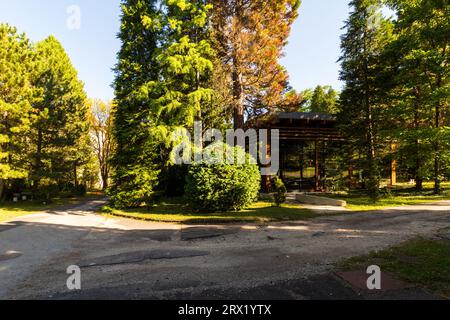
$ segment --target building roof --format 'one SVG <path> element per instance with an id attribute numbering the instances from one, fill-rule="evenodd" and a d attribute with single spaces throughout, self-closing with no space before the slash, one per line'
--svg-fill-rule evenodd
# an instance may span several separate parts
<path id="1" fill-rule="evenodd" d="M 297 112 L 293 112 L 289 113 L 285 112 L 281 112 L 276 115 L 280 120 L 306 120 L 315 121 L 313 120 L 320 121 L 336 121 L 336 117 L 332 115 L 327 114 L 323 114 L 311 112 L 307 113 Z"/>

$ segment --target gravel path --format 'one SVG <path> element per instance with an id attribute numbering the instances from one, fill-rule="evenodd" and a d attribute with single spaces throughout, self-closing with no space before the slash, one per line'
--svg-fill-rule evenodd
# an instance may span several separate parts
<path id="1" fill-rule="evenodd" d="M 334 279 L 327 276 L 333 265 L 339 259 L 367 253 L 372 250 L 385 248 L 419 235 L 428 236 L 450 226 L 450 201 L 363 213 L 344 213 L 338 216 L 325 216 L 307 221 L 261 225 L 251 224 L 239 224 L 223 226 L 187 226 L 145 222 L 122 219 L 107 219 L 88 211 L 102 203 L 96 200 L 66 211 L 25 217 L 16 222 L 0 225 L 0 299 L 30 298 L 35 299 L 115 298 L 122 299 L 221 298 L 267 299 L 271 298 L 302 299 L 322 298 L 332 295 L 341 298 L 354 298 L 352 292 L 336 284 Z M 71 292 L 66 289 L 66 268 L 71 265 L 79 265 L 82 270 L 82 291 Z"/>

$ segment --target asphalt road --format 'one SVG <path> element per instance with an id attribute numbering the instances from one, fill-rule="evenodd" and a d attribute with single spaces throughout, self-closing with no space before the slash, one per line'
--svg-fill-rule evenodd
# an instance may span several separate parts
<path id="1" fill-rule="evenodd" d="M 339 216 L 326 216 L 306 221 L 260 225 L 254 224 L 239 224 L 223 226 L 185 226 L 174 224 L 151 223 L 122 219 L 110 219 L 94 214 L 92 210 L 103 203 L 99 199 L 74 208 L 16 219 L 16 221 L 0 225 L 0 299 L 355 299 L 364 298 L 332 275 L 333 264 L 339 259 L 367 253 L 372 250 L 385 248 L 419 235 L 428 236 L 450 226 L 450 200 L 434 204 L 395 208 L 369 213 L 344 214 Z M 69 291 L 66 285 L 68 275 L 65 270 L 73 264 L 81 268 L 81 290 Z M 402 292 L 405 298 L 411 295 L 417 298 L 418 292 Z"/>

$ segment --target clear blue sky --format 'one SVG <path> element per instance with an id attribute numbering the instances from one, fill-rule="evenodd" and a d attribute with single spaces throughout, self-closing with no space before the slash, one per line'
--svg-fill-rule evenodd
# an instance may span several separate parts
<path id="1" fill-rule="evenodd" d="M 109 99 L 113 98 L 113 91 L 111 86 L 114 76 L 111 70 L 116 61 L 116 55 L 121 43 L 115 38 L 120 26 L 119 19 L 119 0 L 0 0 L 0 22 L 7 22 L 17 27 L 21 32 L 25 32 L 34 41 L 40 40 L 50 35 L 55 35 L 61 42 L 71 58 L 74 65 L 79 72 L 79 76 L 85 84 L 86 91 L 90 97 Z M 289 71 L 292 86 L 299 91 L 308 88 L 314 87 L 319 84 L 330 85 L 340 89 L 341 85 L 338 79 L 339 66 L 336 62 L 340 54 L 339 43 L 339 37 L 342 32 L 341 28 L 348 15 L 348 0 L 303 0 L 298 21 L 296 22 L 282 63 Z M 67 8 L 72 5 L 77 5 L 81 10 L 81 26 L 79 30 L 70 30 L 67 26 L 68 15 Z"/>

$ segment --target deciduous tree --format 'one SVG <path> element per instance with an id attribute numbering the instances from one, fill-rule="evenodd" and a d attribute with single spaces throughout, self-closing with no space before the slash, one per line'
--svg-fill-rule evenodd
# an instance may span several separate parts
<path id="1" fill-rule="evenodd" d="M 113 105 L 111 101 L 106 103 L 98 99 L 91 99 L 90 104 L 89 123 L 91 143 L 93 150 L 98 162 L 103 191 L 107 189 L 110 176 L 110 163 L 113 152 L 114 145 L 113 130 L 113 120 L 112 116 L 113 110 Z"/>

